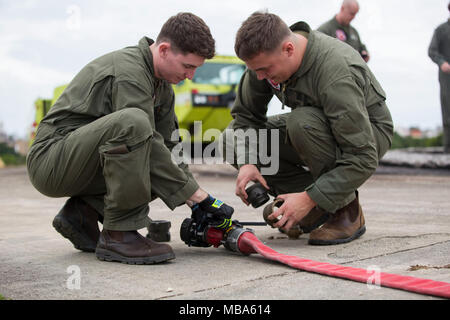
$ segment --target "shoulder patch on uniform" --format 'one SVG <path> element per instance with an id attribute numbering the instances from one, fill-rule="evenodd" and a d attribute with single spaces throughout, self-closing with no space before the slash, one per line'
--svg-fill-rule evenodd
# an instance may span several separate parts
<path id="1" fill-rule="evenodd" d="M 348 40 L 347 39 L 347 37 L 344 31 L 340 29 L 337 29 L 336 32 L 336 36 L 339 40 L 344 41 Z"/>
<path id="2" fill-rule="evenodd" d="M 280 89 L 281 87 L 279 83 L 278 84 L 269 79 L 266 79 L 269 84 L 275 89 L 279 91 L 280 91 Z"/>

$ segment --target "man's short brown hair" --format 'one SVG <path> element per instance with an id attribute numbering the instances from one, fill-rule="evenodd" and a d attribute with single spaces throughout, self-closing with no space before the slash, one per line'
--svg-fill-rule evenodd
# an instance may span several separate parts
<path id="1" fill-rule="evenodd" d="M 269 53 L 277 49 L 284 39 L 291 34 L 289 27 L 277 15 L 266 12 L 259 11 L 254 13 L 245 21 L 243 23 L 237 33 L 235 43 L 235 51 L 238 57 L 244 60 L 250 59 L 263 52 Z"/>
<path id="2" fill-rule="evenodd" d="M 207 59 L 213 58 L 215 54 L 215 41 L 212 36 L 209 28 L 201 18 L 191 13 L 182 12 L 168 19 L 162 28 L 157 38 L 156 43 L 169 42 L 175 50 L 184 54 L 192 53 Z"/>

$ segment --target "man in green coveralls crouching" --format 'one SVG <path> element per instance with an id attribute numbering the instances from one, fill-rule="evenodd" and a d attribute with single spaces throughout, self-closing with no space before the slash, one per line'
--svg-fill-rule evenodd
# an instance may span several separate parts
<path id="1" fill-rule="evenodd" d="M 302 229 L 310 231 L 309 244 L 328 245 L 349 242 L 365 233 L 365 221 L 356 190 L 376 171 L 379 160 L 390 147 L 393 134 L 393 125 L 390 113 L 385 103 L 385 93 L 360 55 L 347 44 L 312 30 L 305 22 L 298 22 L 289 28 L 277 15 L 263 12 L 255 12 L 243 23 L 236 36 L 235 51 L 248 67 L 241 80 L 236 100 L 231 112 L 234 119 L 223 135 L 225 159 L 230 158 L 225 154 L 233 150 L 237 156 L 235 166 L 239 168 L 235 193 L 248 205 L 245 188 L 250 181 L 260 182 L 271 194 L 284 201 L 281 207 L 269 216 L 270 220 L 281 219 L 272 226 L 287 230 L 298 224 Z M 255 164 L 249 161 L 257 152 L 256 147 L 269 148 L 258 143 L 240 142 L 246 144 L 245 152 L 239 152 L 235 141 L 230 149 L 230 142 L 238 129 L 243 132 L 264 129 L 278 129 L 279 147 L 279 171 L 273 175 L 262 175 L 265 164 L 259 160 Z M 274 95 L 293 110 L 289 113 L 267 117 L 268 104 Z"/>
<path id="2" fill-rule="evenodd" d="M 174 109 L 174 92 L 170 86 L 187 78 L 192 79 L 195 70 L 215 54 L 215 42 L 208 27 L 201 18 L 189 13 L 181 13 L 170 18 L 163 26 L 156 42 L 146 37 L 142 38 L 137 46 L 128 47 L 105 55 L 91 62 L 76 75 L 39 126 L 36 137 L 27 158 L 29 177 L 34 186 L 43 194 L 52 197 L 71 197 L 52 222 L 56 230 L 71 241 L 77 249 L 94 252 L 100 260 L 123 262 L 133 264 L 152 264 L 175 258 L 170 246 L 155 242 L 140 235 L 137 230 L 149 226 L 149 202 L 159 196 L 171 210 L 185 203 L 189 205 L 196 215 L 211 213 L 219 222 L 230 221 L 233 209 L 201 189 L 185 164 L 178 166 L 172 161 L 171 150 L 179 141 L 171 141 L 172 133 L 178 131 L 178 124 Z M 101 234 L 97 222 L 104 223 Z"/>

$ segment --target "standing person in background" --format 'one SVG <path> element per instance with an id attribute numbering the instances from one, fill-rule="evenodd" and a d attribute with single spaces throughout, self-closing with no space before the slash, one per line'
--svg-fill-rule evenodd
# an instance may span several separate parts
<path id="1" fill-rule="evenodd" d="M 350 25 L 351 22 L 359 11 L 359 3 L 355 0 L 344 0 L 341 7 L 340 11 L 337 15 L 327 22 L 321 25 L 317 30 L 330 36 L 338 39 L 345 42 L 351 46 L 360 53 L 364 60 L 368 63 L 370 56 L 365 45 L 361 41 L 359 34 L 355 28 Z"/>
<path id="2" fill-rule="evenodd" d="M 443 133 L 444 153 L 450 153 L 450 78 L 450 18 L 446 22 L 442 23 L 435 31 L 429 48 L 429 56 L 439 67 L 440 94 L 443 126 L 444 135 Z M 450 12 L 450 1 L 447 8 Z"/>

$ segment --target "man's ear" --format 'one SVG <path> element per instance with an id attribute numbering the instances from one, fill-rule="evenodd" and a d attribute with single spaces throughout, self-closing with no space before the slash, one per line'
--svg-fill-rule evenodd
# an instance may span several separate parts
<path id="1" fill-rule="evenodd" d="M 168 42 L 161 42 L 158 47 L 158 51 L 161 58 L 166 58 L 169 53 L 171 49 L 171 44 Z"/>
<path id="2" fill-rule="evenodd" d="M 295 47 L 293 42 L 291 41 L 285 41 L 282 46 L 282 52 L 286 54 L 288 56 L 286 57 L 291 57 L 294 53 Z"/>

